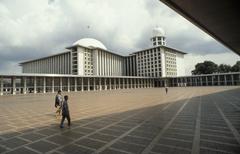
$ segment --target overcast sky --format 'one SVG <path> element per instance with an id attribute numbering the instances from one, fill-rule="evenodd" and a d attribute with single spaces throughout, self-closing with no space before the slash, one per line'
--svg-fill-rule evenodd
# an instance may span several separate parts
<path id="1" fill-rule="evenodd" d="M 121 54 L 126 55 L 134 51 L 151 47 L 150 38 L 152 34 L 152 29 L 157 26 L 161 27 L 165 30 L 167 39 L 167 46 L 175 48 L 188 53 L 185 57 L 185 63 L 186 75 L 190 73 L 196 63 L 206 60 L 211 60 L 218 64 L 223 63 L 233 65 L 236 61 L 240 59 L 237 55 L 212 38 L 162 3 L 157 0 L 89 0 L 0 0 L 0 73 L 17 73 L 22 71 L 18 64 L 19 62 L 52 54 L 64 51 L 65 47 L 69 46 L 76 41 L 82 38 L 89 37 L 100 40 L 109 50 Z"/>

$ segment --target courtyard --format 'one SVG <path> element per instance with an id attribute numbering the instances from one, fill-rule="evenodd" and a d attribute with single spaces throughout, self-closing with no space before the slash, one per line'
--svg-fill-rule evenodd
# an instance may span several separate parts
<path id="1" fill-rule="evenodd" d="M 72 124 L 71 128 L 67 127 L 65 121 L 65 128 L 59 129 L 60 118 L 55 117 L 54 99 L 55 95 L 51 93 L 41 94 L 33 94 L 9 96 L 0 96 L 0 153 L 21 154 L 31 154 L 44 153 L 61 154 L 65 153 L 69 154 L 80 153 L 88 154 L 92 153 L 111 154 L 153 154 L 162 153 L 181 154 L 199 153 L 203 154 L 216 153 L 240 153 L 240 88 L 235 86 L 223 87 L 193 87 L 169 88 L 168 95 L 163 88 L 128 89 L 99 91 L 79 92 L 63 92 L 63 95 L 68 95 Z"/>

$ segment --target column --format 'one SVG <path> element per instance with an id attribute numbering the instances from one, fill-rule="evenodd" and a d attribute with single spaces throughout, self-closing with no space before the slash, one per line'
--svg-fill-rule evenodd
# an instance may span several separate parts
<path id="1" fill-rule="evenodd" d="M 12 94 L 15 95 L 16 93 L 16 77 L 12 77 Z"/>
<path id="2" fill-rule="evenodd" d="M 208 76 L 206 76 L 206 86 L 208 86 Z"/>
<path id="3" fill-rule="evenodd" d="M 123 89 L 127 88 L 125 86 L 125 78 L 123 78 L 122 80 L 123 84 L 122 82 L 123 86 L 122 85 Z"/>
<path id="4" fill-rule="evenodd" d="M 62 92 L 62 77 L 60 77 L 60 89 Z"/>
<path id="5" fill-rule="evenodd" d="M 104 90 L 107 90 L 107 85 L 106 80 L 108 79 L 104 78 Z"/>
<path id="6" fill-rule="evenodd" d="M 87 88 L 89 92 L 90 90 L 90 79 L 91 78 L 87 77 Z"/>
<path id="7" fill-rule="evenodd" d="M 137 85 L 136 78 L 134 78 L 134 89 L 138 88 L 135 86 Z"/>
<path id="8" fill-rule="evenodd" d="M 129 87 L 129 81 L 127 77 L 126 80 L 127 78 L 126 82 L 127 86 L 126 84 L 126 89 L 130 88 Z"/>
<path id="9" fill-rule="evenodd" d="M 38 93 L 37 92 L 37 79 L 38 78 L 34 77 L 34 94 Z"/>
<path id="10" fill-rule="evenodd" d="M 240 74 L 237 76 L 239 76 L 237 85 L 239 85 L 240 83 Z"/>
<path id="11" fill-rule="evenodd" d="M 67 91 L 70 92 L 70 78 L 68 76 L 67 81 Z"/>
<path id="12" fill-rule="evenodd" d="M 120 78 L 118 79 L 119 89 L 121 89 L 121 79 Z"/>
<path id="13" fill-rule="evenodd" d="M 114 78 L 114 88 L 116 91 L 116 78 Z"/>
<path id="14" fill-rule="evenodd" d="M 2 97 L 3 93 L 3 77 L 1 77 L 0 80 L 0 94 Z"/>
<path id="15" fill-rule="evenodd" d="M 136 82 L 135 78 L 131 79 L 133 80 L 133 87 L 135 90 L 136 86 Z"/>
<path id="16" fill-rule="evenodd" d="M 130 89 L 134 88 L 133 87 L 133 82 L 131 77 L 130 79 Z"/>
<path id="17" fill-rule="evenodd" d="M 54 77 L 52 77 L 52 93 L 54 93 Z"/>
<path id="18" fill-rule="evenodd" d="M 81 91 L 84 91 L 84 81 L 83 83 L 84 79 L 82 76 L 81 81 Z"/>
<path id="19" fill-rule="evenodd" d="M 138 84 L 138 88 L 140 88 L 140 79 L 138 78 L 137 80 Z"/>
<path id="20" fill-rule="evenodd" d="M 109 90 L 112 90 L 111 79 L 110 77 L 109 80 Z"/>
<path id="21" fill-rule="evenodd" d="M 227 84 L 226 75 L 224 75 L 224 84 L 226 87 Z"/>
<path id="22" fill-rule="evenodd" d="M 93 90 L 96 91 L 96 78 L 94 76 L 93 81 Z"/>
<path id="23" fill-rule="evenodd" d="M 201 75 L 200 80 L 200 85 L 203 86 L 202 79 L 203 77 Z"/>
<path id="24" fill-rule="evenodd" d="M 212 76 L 212 86 L 214 86 L 214 76 Z"/>
<path id="25" fill-rule="evenodd" d="M 26 92 L 27 89 L 27 86 L 26 77 L 23 77 L 23 94 L 26 94 L 27 90 Z"/>
<path id="26" fill-rule="evenodd" d="M 231 78 L 231 82 L 233 86 L 234 84 L 234 77 L 232 73 Z"/>
<path id="27" fill-rule="evenodd" d="M 218 75 L 218 84 L 220 87 L 220 75 Z"/>
<path id="28" fill-rule="evenodd" d="M 129 89 L 132 89 L 132 80 L 133 79 L 129 78 Z"/>
<path id="29" fill-rule="evenodd" d="M 102 90 L 101 79 L 100 77 L 99 79 L 99 90 L 101 91 Z"/>
<path id="30" fill-rule="evenodd" d="M 77 92 L 77 78 L 75 76 L 74 81 L 74 91 Z"/>
<path id="31" fill-rule="evenodd" d="M 43 93 L 46 93 L 46 77 L 43 77 Z"/>
<path id="32" fill-rule="evenodd" d="M 239 77 L 237 85 L 239 85 L 240 83 L 240 75 L 239 73 Z"/>
<path id="33" fill-rule="evenodd" d="M 146 79 L 144 79 L 144 88 L 146 88 Z"/>
<path id="34" fill-rule="evenodd" d="M 138 78 L 134 79 L 136 80 L 135 84 L 136 82 L 136 88 L 139 88 Z"/>
<path id="35" fill-rule="evenodd" d="M 135 89 L 134 88 L 134 78 L 132 78 L 131 81 L 131 88 Z"/>

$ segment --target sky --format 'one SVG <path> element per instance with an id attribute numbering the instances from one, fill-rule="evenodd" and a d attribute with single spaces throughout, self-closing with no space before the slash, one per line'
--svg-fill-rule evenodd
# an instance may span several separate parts
<path id="1" fill-rule="evenodd" d="M 10 0 L 0 0 L 0 74 L 13 73 L 21 73 L 21 68 L 18 64 L 26 60 L 34 59 L 65 51 L 65 47 L 70 46 L 79 39 L 88 37 L 97 39 L 103 43 L 109 50 L 119 54 L 127 55 L 135 51 L 151 47 L 150 36 L 151 38 L 153 28 L 157 26 L 162 27 L 166 33 L 167 46 L 188 53 L 185 57 L 185 72 L 188 76 L 194 68 L 195 64 L 206 60 L 210 60 L 218 64 L 222 63 L 233 65 L 240 57 L 218 42 L 197 27 L 175 12 L 158 0 L 89 0 Z"/>

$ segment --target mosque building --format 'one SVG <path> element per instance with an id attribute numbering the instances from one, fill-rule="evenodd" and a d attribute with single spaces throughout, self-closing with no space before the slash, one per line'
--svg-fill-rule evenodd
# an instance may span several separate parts
<path id="1" fill-rule="evenodd" d="M 112 90 L 123 89 L 148 88 L 169 86 L 171 87 L 178 86 L 215 86 L 240 85 L 240 76 L 239 72 L 231 73 L 210 74 L 202 75 L 186 76 L 184 66 L 184 56 L 186 53 L 167 46 L 165 31 L 159 27 L 155 27 L 151 39 L 151 47 L 138 51 L 134 51 L 127 56 L 121 55 L 107 49 L 105 45 L 96 39 L 90 38 L 84 38 L 77 41 L 70 46 L 66 47 L 66 51 L 53 55 L 23 62 L 19 64 L 22 66 L 22 74 L 0 74 L 0 96 L 10 94 L 45 93 L 49 92 L 53 93 L 59 90 L 67 92 Z"/>
<path id="2" fill-rule="evenodd" d="M 161 27 L 157 27 L 153 29 L 153 34 L 151 39 L 152 47 L 150 48 L 139 51 L 135 51 L 129 55 L 125 56 L 109 51 L 104 44 L 97 40 L 92 38 L 84 38 L 77 41 L 70 46 L 65 48 L 67 50 L 61 53 L 44 57 L 37 59 L 27 61 L 20 63 L 23 73 L 53 74 L 58 74 L 88 76 L 132 76 L 155 77 L 172 77 L 181 76 L 185 75 L 184 64 L 184 56 L 186 53 L 166 46 L 166 36 L 164 31 Z"/>

